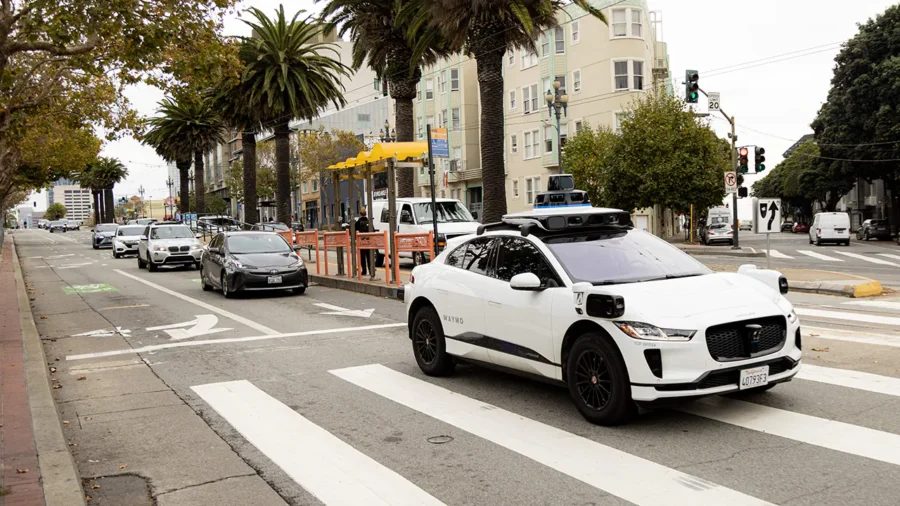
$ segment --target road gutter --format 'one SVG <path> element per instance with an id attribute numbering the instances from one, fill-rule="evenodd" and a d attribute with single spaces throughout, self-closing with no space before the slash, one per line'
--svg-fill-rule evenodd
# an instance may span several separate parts
<path id="1" fill-rule="evenodd" d="M 26 391 L 32 417 L 34 435 L 42 481 L 42 485 L 46 506 L 57 506 L 85 505 L 85 498 L 76 466 L 63 435 L 61 419 L 52 396 L 49 372 L 47 361 L 31 310 L 14 241 L 12 250 L 21 328 L 25 357 Z"/>

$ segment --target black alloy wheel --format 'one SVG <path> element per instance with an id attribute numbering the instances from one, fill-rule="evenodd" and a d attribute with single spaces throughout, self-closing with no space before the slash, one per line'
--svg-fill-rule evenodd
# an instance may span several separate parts
<path id="1" fill-rule="evenodd" d="M 446 343 L 442 326 L 437 313 L 432 307 L 426 306 L 419 309 L 415 315 L 412 328 L 412 345 L 415 358 L 420 368 L 427 376 L 445 376 L 451 374 L 455 368 L 455 361 L 446 351 Z"/>
<path id="2" fill-rule="evenodd" d="M 607 337 L 593 332 L 588 332 L 579 337 L 570 350 L 566 360 L 566 381 L 573 401 L 583 417 L 592 423 L 602 425 L 616 425 L 626 422 L 636 414 L 636 406 L 631 396 L 631 384 L 626 366 L 613 341 Z"/>

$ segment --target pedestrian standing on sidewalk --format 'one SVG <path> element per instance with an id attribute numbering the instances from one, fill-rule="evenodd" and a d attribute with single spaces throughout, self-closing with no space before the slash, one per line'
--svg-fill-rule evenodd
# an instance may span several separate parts
<path id="1" fill-rule="evenodd" d="M 360 216 L 356 222 L 354 230 L 357 233 L 361 232 L 365 233 L 369 231 L 369 226 L 366 208 L 362 207 L 359 212 Z M 370 270 L 369 261 L 369 250 L 360 250 L 360 256 L 359 263 L 362 275 L 367 275 L 369 268 Z"/>

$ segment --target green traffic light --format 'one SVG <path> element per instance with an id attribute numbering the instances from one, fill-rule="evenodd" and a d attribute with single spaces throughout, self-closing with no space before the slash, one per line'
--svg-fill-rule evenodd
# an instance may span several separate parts
<path id="1" fill-rule="evenodd" d="M 692 92 L 691 95 L 691 99 L 693 100 L 697 100 L 698 98 L 698 94 L 696 92 Z"/>
<path id="2" fill-rule="evenodd" d="M 756 171 L 759 172 L 761 172 L 765 170 L 765 166 L 764 164 L 760 164 L 756 167 Z"/>

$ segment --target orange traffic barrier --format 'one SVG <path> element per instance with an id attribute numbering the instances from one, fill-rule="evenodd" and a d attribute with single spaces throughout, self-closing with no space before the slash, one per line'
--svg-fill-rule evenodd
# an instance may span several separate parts
<path id="1" fill-rule="evenodd" d="M 400 252 L 426 252 L 433 256 L 434 254 L 434 231 L 429 231 L 428 233 L 406 234 L 395 234 L 394 249 L 397 253 L 399 259 Z M 400 285 L 399 268 L 399 260 L 394 266 L 394 279 L 398 287 Z"/>
<path id="2" fill-rule="evenodd" d="M 283 230 L 274 230 L 275 233 L 283 237 L 288 243 L 288 244 L 292 245 L 294 244 L 293 233 L 291 230 L 281 231 Z"/>
<path id="3" fill-rule="evenodd" d="M 360 258 L 360 253 L 364 250 L 377 250 L 382 249 L 388 251 L 387 245 L 389 244 L 388 231 L 386 230 L 382 232 L 360 233 L 356 233 L 356 252 L 357 258 Z M 389 255 L 385 255 L 385 280 L 386 284 L 390 284 L 388 273 L 390 272 L 390 264 Z M 358 279 L 362 279 L 361 269 L 358 269 Z M 373 277 L 375 270 L 374 265 L 369 267 L 371 267 Z"/>
<path id="4" fill-rule="evenodd" d="M 348 278 L 352 278 L 350 255 L 350 240 L 349 229 L 341 232 L 324 232 L 324 245 L 323 245 L 325 265 L 325 275 L 329 275 L 328 268 L 328 259 L 327 255 L 329 247 L 338 248 L 345 248 L 347 260 L 345 266 Z"/>
<path id="5" fill-rule="evenodd" d="M 317 274 L 321 273 L 320 272 L 319 245 L 318 234 L 318 230 L 310 230 L 312 231 L 299 232 L 295 232 L 294 237 L 295 245 L 314 248 L 316 255 L 316 264 Z"/>

